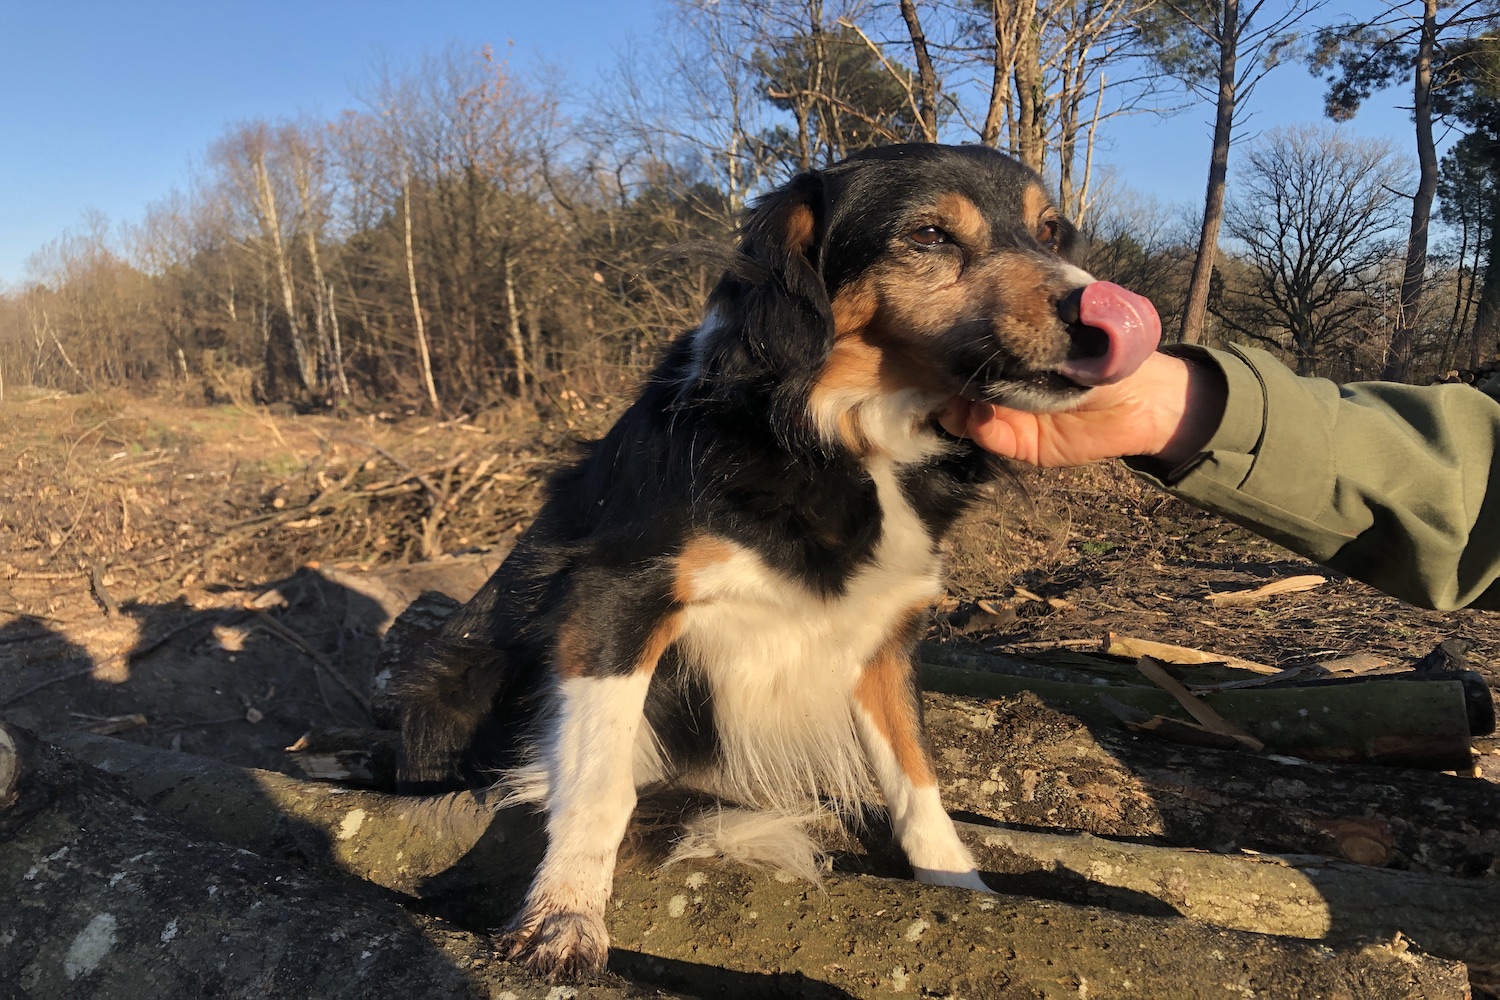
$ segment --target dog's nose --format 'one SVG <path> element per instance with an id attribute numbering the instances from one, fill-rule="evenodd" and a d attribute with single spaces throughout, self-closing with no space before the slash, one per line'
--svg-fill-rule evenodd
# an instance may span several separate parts
<path id="1" fill-rule="evenodd" d="M 1080 286 L 1070 291 L 1060 299 L 1057 305 L 1057 311 L 1060 321 L 1067 325 L 1079 324 L 1080 305 L 1083 292 L 1087 286 Z"/>
<path id="2" fill-rule="evenodd" d="M 1117 382 L 1131 374 L 1155 351 L 1160 339 L 1160 320 L 1150 301 L 1115 284 L 1101 281 L 1077 289 L 1062 298 L 1058 305 L 1059 318 L 1069 326 L 1070 342 L 1067 360 L 1058 369 L 1062 375 L 1083 386 L 1098 386 Z"/>

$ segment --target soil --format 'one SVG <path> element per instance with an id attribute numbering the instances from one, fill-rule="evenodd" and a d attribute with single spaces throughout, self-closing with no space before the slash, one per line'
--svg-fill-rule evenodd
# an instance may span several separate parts
<path id="1" fill-rule="evenodd" d="M 73 728 L 295 774 L 284 748 L 316 727 L 370 725 L 367 703 L 381 633 L 394 611 L 380 595 L 413 596 L 431 581 L 461 600 L 482 582 L 535 508 L 546 472 L 570 453 L 570 441 L 601 430 L 610 410 L 579 410 L 545 419 L 520 409 L 449 422 L 411 415 L 296 415 L 115 396 L 8 396 L 0 410 L 0 592 L 0 718 L 43 733 Z M 1339 577 L 1139 483 L 1118 467 L 1058 473 L 1020 473 L 964 524 L 950 548 L 951 595 L 934 618 L 929 638 L 990 650 L 1017 651 L 1084 642 L 1111 631 L 1279 665 L 1359 654 L 1414 661 L 1451 637 L 1469 641 L 1469 664 L 1500 689 L 1500 633 L 1488 612 L 1423 612 Z M 1206 596 L 1312 572 L 1328 577 L 1323 585 L 1244 606 L 1216 606 Z M 1479 739 L 1483 778 L 1500 781 L 1500 739 Z M 442 572 L 409 567 L 438 558 Z"/>

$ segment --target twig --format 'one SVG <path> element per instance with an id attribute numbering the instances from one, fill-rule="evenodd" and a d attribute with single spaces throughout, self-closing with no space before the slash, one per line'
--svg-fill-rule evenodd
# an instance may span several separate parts
<path id="1" fill-rule="evenodd" d="M 74 579 L 81 577 L 88 576 L 90 572 L 88 569 L 81 568 L 76 570 L 66 571 L 32 572 L 21 571 L 5 578 L 30 581 L 58 581 Z"/>
<path id="2" fill-rule="evenodd" d="M 0 708 L 4 708 L 35 692 L 55 684 L 92 673 L 98 668 L 91 664 L 87 667 L 54 677 L 23 689 L 5 698 L 0 700 Z"/>
<path id="3" fill-rule="evenodd" d="M 1044 650 L 1054 648 L 1077 648 L 1100 647 L 1100 640 L 1096 638 L 1076 638 L 1055 640 L 1018 642 L 1001 644 L 1003 648 L 1019 650 Z"/>
<path id="4" fill-rule="evenodd" d="M 1226 720 L 1215 710 L 1193 694 L 1165 670 L 1161 663 L 1148 656 L 1141 656 L 1136 663 L 1141 674 L 1171 695 L 1200 724 L 1211 731 L 1231 738 L 1257 751 L 1264 750 L 1265 743 Z"/>
<path id="5" fill-rule="evenodd" d="M 118 617 L 121 613 L 120 607 L 106 589 L 103 579 L 101 565 L 96 562 L 90 566 L 90 578 L 95 596 L 103 606 L 107 617 L 112 618 Z"/>
<path id="6" fill-rule="evenodd" d="M 254 611 L 254 615 L 269 631 L 296 647 L 307 656 L 315 665 L 323 670 L 351 696 L 368 715 L 372 712 L 368 697 L 362 692 L 325 656 L 314 648 L 300 635 L 268 614 L 262 611 Z"/>

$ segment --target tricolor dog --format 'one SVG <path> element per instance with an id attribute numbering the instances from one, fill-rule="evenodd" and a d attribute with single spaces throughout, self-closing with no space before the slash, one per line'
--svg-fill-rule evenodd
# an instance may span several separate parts
<path id="1" fill-rule="evenodd" d="M 495 575 L 445 627 L 406 680 L 402 781 L 411 791 L 495 784 L 546 809 L 547 849 L 521 910 L 506 931 L 512 954 L 545 976 L 574 975 L 602 967 L 609 945 L 604 919 L 617 853 L 641 789 L 666 786 L 705 793 L 724 805 L 684 835 L 695 845 L 716 832 L 730 854 L 783 853 L 809 841 L 784 835 L 790 823 L 822 810 L 846 817 L 882 800 L 899 843 L 921 881 L 985 889 L 941 802 L 923 734 L 911 648 L 943 583 L 939 541 L 998 468 L 992 456 L 941 431 L 933 415 L 956 395 L 1037 411 L 1069 409 L 1092 389 L 1130 374 L 1156 346 L 1160 328 L 1149 302 L 1080 269 L 1081 240 L 1032 171 L 990 148 L 893 144 L 798 177 L 760 199 L 743 224 L 734 256 L 710 298 L 702 324 L 673 342 L 634 403 L 582 460 L 552 477 L 542 511 Z"/>

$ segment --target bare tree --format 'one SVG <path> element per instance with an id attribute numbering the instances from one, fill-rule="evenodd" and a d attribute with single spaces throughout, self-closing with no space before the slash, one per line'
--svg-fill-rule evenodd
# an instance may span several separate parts
<path id="1" fill-rule="evenodd" d="M 1260 80 L 1282 62 L 1284 52 L 1296 41 L 1295 25 L 1322 6 L 1321 0 L 1296 0 L 1266 12 L 1266 0 L 1165 0 L 1143 14 L 1139 22 L 1158 63 L 1202 97 L 1213 99 L 1216 109 L 1208 177 L 1198 246 L 1178 336 L 1184 344 L 1202 341 L 1212 273 L 1219 252 L 1218 239 L 1222 220 L 1231 141 L 1243 107 Z"/>
<path id="2" fill-rule="evenodd" d="M 1392 190 L 1402 177 L 1398 161 L 1389 143 L 1345 137 L 1333 126 L 1307 126 L 1273 130 L 1248 151 L 1244 177 L 1226 211 L 1225 231 L 1241 248 L 1243 275 L 1226 277 L 1224 293 L 1211 308 L 1233 333 L 1290 351 L 1299 374 L 1314 374 L 1329 348 L 1364 330 L 1364 318 L 1377 304 L 1382 264 L 1391 257 L 1400 213 L 1399 199 Z"/>
<path id="3" fill-rule="evenodd" d="M 1352 117 L 1371 94 L 1410 73 L 1412 82 L 1412 110 L 1419 175 L 1412 201 L 1396 328 L 1383 376 L 1392 380 L 1406 377 L 1412 363 L 1422 294 L 1427 273 L 1430 219 L 1438 182 L 1438 161 L 1433 133 L 1434 93 L 1461 80 L 1462 74 L 1448 61 L 1450 51 L 1467 52 L 1467 43 L 1479 32 L 1493 28 L 1500 6 L 1495 0 L 1457 0 L 1448 4 L 1435 0 L 1382 0 L 1380 11 L 1370 18 L 1332 25 L 1321 31 L 1313 65 L 1329 71 L 1330 88 L 1326 103 L 1328 115 L 1337 120 Z"/>

